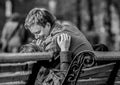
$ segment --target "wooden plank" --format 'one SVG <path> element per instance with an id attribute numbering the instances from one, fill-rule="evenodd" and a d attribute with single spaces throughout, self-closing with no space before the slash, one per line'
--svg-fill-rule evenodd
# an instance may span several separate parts
<path id="1" fill-rule="evenodd" d="M 96 60 L 103 61 L 120 61 L 120 52 L 118 51 L 112 51 L 104 52 L 100 51 L 102 52 L 98 51 L 92 51 L 96 56 Z"/>
<path id="2" fill-rule="evenodd" d="M 0 83 L 0 85 L 25 85 L 27 83 L 23 81 L 17 81 L 15 82 L 10 82 Z"/>
<path id="3" fill-rule="evenodd" d="M 38 61 L 26 61 L 28 62 L 16 63 L 2 63 L 1 62 L 0 67 L 4 66 L 2 67 L 7 66 L 14 66 L 23 65 L 36 63 Z"/>
<path id="4" fill-rule="evenodd" d="M 31 61 L 44 60 L 48 60 L 52 58 L 53 54 L 53 52 L 41 52 L 37 53 L 0 53 L 0 61 L 1 63 L 10 62 L 18 62 Z M 108 52 L 104 52 L 92 51 L 96 56 L 96 60 L 100 60 L 104 61 L 107 60 L 112 61 L 116 61 L 120 60 L 120 52 L 112 52 L 114 51 Z"/>
<path id="5" fill-rule="evenodd" d="M 41 52 L 37 53 L 0 53 L 0 63 L 9 63 L 18 62 L 16 63 L 20 62 L 31 61 L 46 60 L 50 60 L 53 56 L 53 52 Z"/>
<path id="6" fill-rule="evenodd" d="M 100 78 L 109 77 L 110 74 L 112 70 L 107 69 L 109 70 L 107 71 L 100 72 L 96 73 L 98 72 L 90 74 L 86 76 L 80 77 L 83 78 L 90 78 L 88 77 L 95 78 Z M 120 78 L 120 68 L 117 74 L 117 78 L 119 76 Z M 83 74 L 84 76 L 84 73 Z"/>
<path id="7" fill-rule="evenodd" d="M 80 78 L 86 77 L 90 77 L 88 76 L 99 73 L 108 71 L 108 70 L 112 69 L 115 63 L 112 63 L 104 65 L 96 66 L 89 68 L 83 69 L 83 71 L 81 75 L 80 74 Z"/>
<path id="8" fill-rule="evenodd" d="M 90 75 L 89 76 L 91 78 L 102 78 L 109 77 L 109 76 L 111 72 L 112 71 L 106 71 L 108 72 L 104 72 L 100 73 L 102 72 Z M 120 69 L 119 71 L 116 77 L 120 77 Z M 84 78 L 88 78 L 88 75 L 87 77 L 81 77 Z"/>
<path id="9" fill-rule="evenodd" d="M 77 85 L 93 85 L 104 84 L 107 80 L 107 78 L 103 78 L 99 79 L 101 78 L 97 79 L 98 78 L 94 79 L 80 79 L 77 81 Z"/>
<path id="10" fill-rule="evenodd" d="M 77 81 L 77 85 L 104 85 L 108 79 L 109 78 L 90 78 L 88 79 L 80 79 Z M 119 80 L 120 78 L 120 77 L 117 77 L 116 80 Z M 117 82 L 114 84 L 117 85 Z"/>
<path id="11" fill-rule="evenodd" d="M 92 74 L 88 76 L 87 76 L 81 78 L 102 78 L 109 77 L 111 71 L 107 71 L 109 72 L 102 72 L 94 74 Z"/>
<path id="12" fill-rule="evenodd" d="M 28 80 L 28 78 L 31 73 L 30 71 L 25 72 L 23 71 L 24 72 L 20 72 L 10 73 L 0 73 L 0 83 L 9 82 L 20 81 L 24 81 Z"/>
<path id="13" fill-rule="evenodd" d="M 23 71 L 27 71 L 32 70 L 32 68 L 35 62 L 36 64 L 36 61 L 28 61 L 30 62 L 18 63 L 8 63 L 0 64 L 0 73 L 5 72 L 10 72 Z"/>
<path id="14" fill-rule="evenodd" d="M 11 62 L 18 62 L 31 61 L 46 60 L 48 60 L 52 58 L 53 56 L 53 52 L 41 52 L 37 53 L 0 53 L 0 62 L 2 63 L 9 62 L 13 63 Z M 120 59 L 120 52 L 114 51 L 115 52 L 111 51 L 107 52 L 91 51 L 92 52 L 96 55 L 96 60 L 107 61 L 105 60 L 114 61 L 119 61 Z"/>

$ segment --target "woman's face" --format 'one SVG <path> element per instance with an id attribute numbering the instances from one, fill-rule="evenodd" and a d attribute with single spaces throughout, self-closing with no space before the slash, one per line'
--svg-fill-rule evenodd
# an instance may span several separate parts
<path id="1" fill-rule="evenodd" d="M 32 34 L 34 34 L 35 38 L 38 39 L 38 38 L 48 36 L 50 28 L 51 27 L 47 26 L 47 23 L 45 27 L 41 26 L 37 24 L 35 24 L 31 26 L 30 29 L 29 29 Z"/>

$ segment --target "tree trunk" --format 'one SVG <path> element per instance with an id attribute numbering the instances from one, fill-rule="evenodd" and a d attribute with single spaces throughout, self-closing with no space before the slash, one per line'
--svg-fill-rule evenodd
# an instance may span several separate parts
<path id="1" fill-rule="evenodd" d="M 91 31 L 93 28 L 94 21 L 93 20 L 93 15 L 94 17 L 93 12 L 93 5 L 92 0 L 87 0 L 88 2 L 88 7 L 90 19 L 88 26 L 89 29 L 87 30 Z"/>
<path id="2" fill-rule="evenodd" d="M 80 4 L 81 0 L 77 0 L 76 3 L 76 10 L 77 22 L 77 28 L 78 26 L 79 30 L 81 30 L 80 27 L 81 29 L 80 25 L 81 27 L 81 19 L 80 14 L 81 16 L 80 11 L 80 7 L 81 9 Z"/>

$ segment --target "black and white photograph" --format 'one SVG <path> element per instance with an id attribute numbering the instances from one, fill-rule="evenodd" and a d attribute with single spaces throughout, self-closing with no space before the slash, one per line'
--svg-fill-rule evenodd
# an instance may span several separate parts
<path id="1" fill-rule="evenodd" d="M 120 85 L 120 0 L 0 0 L 0 85 Z"/>

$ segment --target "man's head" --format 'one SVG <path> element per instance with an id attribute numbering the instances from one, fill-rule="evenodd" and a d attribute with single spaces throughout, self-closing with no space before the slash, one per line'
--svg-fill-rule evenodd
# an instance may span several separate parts
<path id="1" fill-rule="evenodd" d="M 47 36 L 49 33 L 50 29 L 54 23 L 56 19 L 56 17 L 47 10 L 43 8 L 33 8 L 28 14 L 25 21 L 25 28 L 30 30 L 30 32 L 34 34 L 36 39 L 40 37 L 41 36 Z"/>

